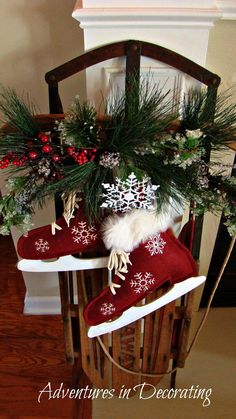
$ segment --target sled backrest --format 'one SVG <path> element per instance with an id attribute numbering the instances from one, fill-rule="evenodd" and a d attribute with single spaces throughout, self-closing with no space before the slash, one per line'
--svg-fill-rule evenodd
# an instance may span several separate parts
<path id="1" fill-rule="evenodd" d="M 46 73 L 45 78 L 49 88 L 49 97 L 50 113 L 62 113 L 63 111 L 58 88 L 58 83 L 73 75 L 94 65 L 109 59 L 120 57 L 126 57 L 126 93 L 129 88 L 130 76 L 134 76 L 139 77 L 140 71 L 140 57 L 144 56 L 162 62 L 192 77 L 212 89 L 216 90 L 220 83 L 220 77 L 185 57 L 175 52 L 161 46 L 142 41 L 134 40 L 128 40 L 110 44 L 94 49 L 79 56 L 61 65 Z"/>
<path id="2" fill-rule="evenodd" d="M 185 57 L 175 52 L 161 46 L 154 44 L 138 40 L 126 40 L 102 46 L 87 52 L 61 65 L 46 73 L 45 77 L 49 90 L 49 103 L 50 113 L 54 114 L 63 113 L 63 108 L 59 92 L 59 83 L 81 71 L 101 62 L 118 57 L 125 57 L 126 61 L 125 84 L 126 95 L 128 95 L 132 80 L 135 78 L 139 81 L 140 75 L 140 62 L 141 56 L 149 58 L 163 63 L 189 76 L 207 86 L 208 96 L 211 97 L 211 105 L 212 103 L 212 98 L 217 96 L 217 89 L 220 83 L 220 77 Z M 192 252 L 195 259 L 199 258 L 203 217 L 197 217 L 195 225 L 195 231 Z M 208 117 L 214 119 L 214 107 L 211 107 L 211 115 L 208 108 Z M 209 160 L 210 149 L 208 155 L 204 158 Z"/>

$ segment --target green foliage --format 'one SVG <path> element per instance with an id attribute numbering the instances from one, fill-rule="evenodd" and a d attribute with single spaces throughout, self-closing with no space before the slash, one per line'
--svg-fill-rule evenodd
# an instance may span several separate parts
<path id="1" fill-rule="evenodd" d="M 29 207 L 24 209 L 20 208 L 15 198 L 15 196 L 11 194 L 8 194 L 0 198 L 0 213 L 3 218 L 3 223 L 0 229 L 0 234 L 7 235 L 10 233 L 10 229 L 13 225 L 17 227 L 21 228 L 22 232 L 25 233 L 32 227 L 31 219 L 31 215 L 32 211 L 29 210 Z"/>
<path id="2" fill-rule="evenodd" d="M 83 193 L 87 215 L 90 221 L 99 220 L 101 215 L 101 202 L 103 191 L 102 183 L 114 183 L 117 177 L 125 179 L 133 172 L 140 181 L 147 175 L 153 185 L 160 185 L 156 192 L 157 210 L 161 210 L 171 198 L 180 203 L 194 200 L 197 204 L 196 211 L 201 214 L 208 210 L 214 212 L 225 211 L 227 227 L 231 233 L 235 231 L 236 219 L 235 201 L 236 191 L 235 183 L 225 177 L 221 165 L 214 167 L 207 160 L 210 149 L 221 151 L 229 142 L 236 140 L 236 104 L 232 104 L 232 99 L 229 91 L 221 94 L 216 98 L 214 89 L 206 90 L 191 89 L 185 96 L 182 106 L 180 123 L 176 123 L 177 115 L 173 111 L 171 96 L 157 87 L 150 88 L 150 82 L 142 82 L 140 86 L 133 78 L 127 95 L 115 93 L 105 104 L 105 115 L 103 120 L 96 120 L 96 109 L 87 102 L 81 103 L 78 97 L 63 120 L 56 127 L 61 139 L 61 145 L 50 143 L 53 151 L 47 156 L 42 153 L 40 141 L 38 135 L 40 128 L 35 122 L 32 106 L 23 102 L 14 91 L 6 89 L 1 93 L 0 109 L 5 115 L 5 120 L 13 129 L 7 132 L 2 131 L 0 141 L 0 153 L 3 157 L 10 151 L 22 156 L 29 155 L 28 141 L 33 138 L 34 142 L 31 150 L 37 150 L 38 157 L 34 160 L 28 159 L 24 167 L 14 168 L 9 178 L 10 194 L 1 199 L 0 206 L 4 221 L 4 231 L 8 231 L 11 225 L 21 225 L 28 226 L 33 202 L 43 206 L 47 197 L 65 192 L 76 191 Z M 95 159 L 80 165 L 74 157 L 82 150 L 95 150 Z M 117 165 L 105 167 L 99 160 L 105 153 L 117 153 L 119 157 Z M 55 153 L 60 156 L 60 161 L 56 162 L 50 157 Z M 70 156 L 67 152 L 69 145 L 74 150 Z M 45 164 L 43 173 L 41 165 Z"/>
<path id="3" fill-rule="evenodd" d="M 104 130 L 106 134 L 105 139 L 102 143 L 101 148 L 120 153 L 124 159 L 129 159 L 135 148 L 141 147 L 145 144 L 149 145 L 154 141 L 159 141 L 164 134 L 169 124 L 176 116 L 172 111 L 172 103 L 169 97 L 169 92 L 165 93 L 157 87 L 150 88 L 149 83 L 144 81 L 139 85 L 136 80 L 133 80 L 129 93 L 126 97 L 124 94 L 112 96 L 106 104 L 106 110 L 107 118 L 104 125 Z"/>
<path id="4" fill-rule="evenodd" d="M 2 87 L 0 93 L 0 110 L 3 115 L 2 121 L 6 124 L 10 125 L 14 130 L 8 137 L 9 141 L 14 139 L 18 140 L 23 139 L 26 137 L 34 137 L 40 130 L 38 125 L 35 121 L 33 117 L 35 114 L 35 106 L 31 102 L 25 103 L 23 99 L 19 97 L 14 89 L 6 88 Z M 16 137 L 14 136 L 16 131 Z"/>
<path id="5" fill-rule="evenodd" d="M 231 89 L 221 92 L 216 98 L 214 89 L 209 91 L 206 90 L 190 89 L 184 97 L 182 113 L 182 130 L 189 129 L 191 130 L 200 129 L 204 132 L 204 146 L 209 146 L 213 149 L 221 149 L 221 147 L 227 145 L 231 142 L 236 141 L 236 103 L 232 102 L 233 98 Z"/>
<path id="6" fill-rule="evenodd" d="M 96 146 L 98 141 L 98 129 L 96 126 L 96 111 L 94 107 L 90 104 L 86 102 L 82 103 L 80 102 L 79 97 L 76 97 L 74 102 L 65 118 L 58 126 L 58 130 L 60 134 L 62 141 L 69 145 L 73 145 L 77 147 L 85 147 L 92 148 Z"/>

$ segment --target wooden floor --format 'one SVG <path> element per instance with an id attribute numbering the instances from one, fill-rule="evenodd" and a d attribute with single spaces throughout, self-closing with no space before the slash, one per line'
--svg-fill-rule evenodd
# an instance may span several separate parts
<path id="1" fill-rule="evenodd" d="M 40 404 L 37 400 L 40 392 L 50 381 L 53 390 L 58 389 L 63 381 L 63 389 L 72 388 L 85 388 L 87 384 L 91 389 L 91 384 L 79 366 L 73 367 L 66 364 L 64 354 L 63 331 L 62 323 L 59 316 L 26 316 L 22 314 L 25 289 L 22 275 L 16 270 L 16 256 L 11 237 L 1 237 L 0 237 L 0 374 L 0 419 L 63 418 L 91 419 L 91 401 L 87 399 L 78 400 L 68 398 L 47 400 L 47 396 L 42 397 Z"/>

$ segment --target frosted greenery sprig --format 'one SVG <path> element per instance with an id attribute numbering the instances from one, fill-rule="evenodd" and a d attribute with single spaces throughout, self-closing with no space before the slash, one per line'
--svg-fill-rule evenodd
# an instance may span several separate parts
<path id="1" fill-rule="evenodd" d="M 98 142 L 98 136 L 99 130 L 96 123 L 96 111 L 94 107 L 90 104 L 86 102 L 81 103 L 79 96 L 76 96 L 74 101 L 65 117 L 62 121 L 57 123 L 57 131 L 59 132 L 62 143 L 78 147 L 95 147 Z"/>
<path id="2" fill-rule="evenodd" d="M 16 226 L 16 227 L 20 228 L 23 233 L 24 234 L 31 229 L 33 225 L 31 217 L 32 215 L 32 209 L 28 206 L 24 208 L 19 206 L 17 201 L 12 194 L 8 194 L 0 198 L 0 212 L 3 218 L 3 222 L 0 229 L 0 234 L 4 235 L 8 235 L 12 226 Z"/>

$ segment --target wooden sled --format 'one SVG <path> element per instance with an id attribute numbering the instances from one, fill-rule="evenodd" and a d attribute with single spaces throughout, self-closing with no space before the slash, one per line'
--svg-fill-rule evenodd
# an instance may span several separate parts
<path id="1" fill-rule="evenodd" d="M 118 395 L 122 388 L 132 389 L 135 385 L 145 381 L 156 386 L 162 377 L 151 378 L 144 375 L 145 373 L 164 374 L 171 368 L 184 367 L 193 306 L 193 291 L 186 295 L 176 302 L 172 302 L 159 310 L 132 324 L 108 335 L 103 335 L 102 340 L 106 348 L 119 365 L 133 371 L 143 371 L 138 375 L 133 375 L 123 371 L 112 364 L 105 355 L 96 338 L 92 339 L 87 337 L 87 327 L 83 318 L 83 309 L 88 300 L 96 296 L 107 284 L 107 270 L 78 271 L 76 275 L 71 272 L 59 272 L 59 278 L 65 339 L 65 349 L 68 362 L 72 364 L 78 359 L 82 362 L 82 368 L 95 387 L 102 388 L 113 388 Z M 126 57 L 126 94 L 128 94 L 131 85 L 130 81 L 134 77 L 139 78 L 140 72 L 140 57 L 144 56 L 164 63 L 184 73 L 207 86 L 209 94 L 216 96 L 220 78 L 192 61 L 174 52 L 160 46 L 137 40 L 128 40 L 106 45 L 86 53 L 48 72 L 45 77 L 49 87 L 49 95 L 50 113 L 55 114 L 64 113 L 59 93 L 59 82 L 93 65 L 109 59 L 122 56 Z M 195 233 L 192 252 L 197 261 L 199 255 L 203 217 L 198 217 L 195 224 Z M 155 293 L 147 297 L 147 302 L 167 291 L 164 286 Z M 176 370 L 171 375 L 171 388 L 175 385 Z M 212 119 L 214 115 L 214 109 L 212 109 Z M 78 301 L 74 298 L 78 295 Z"/>

